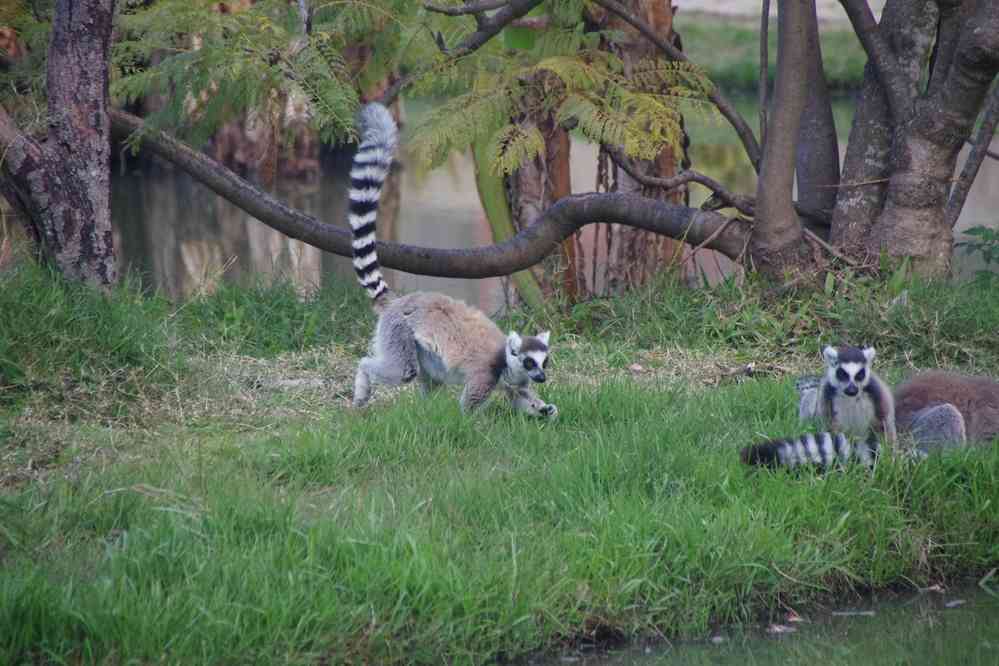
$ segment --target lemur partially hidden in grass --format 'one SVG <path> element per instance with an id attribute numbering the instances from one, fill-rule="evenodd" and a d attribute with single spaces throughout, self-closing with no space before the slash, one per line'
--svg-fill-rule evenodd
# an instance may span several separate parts
<path id="1" fill-rule="evenodd" d="M 747 447 L 740 454 L 746 464 L 775 467 L 824 466 L 856 460 L 870 467 L 877 458 L 881 434 L 892 448 L 898 444 L 897 430 L 912 437 L 917 455 L 924 455 L 935 449 L 964 446 L 969 441 L 987 441 L 999 436 L 999 383 L 989 378 L 939 371 L 921 373 L 901 384 L 893 392 L 871 369 L 875 354 L 874 348 L 825 347 L 826 373 L 820 382 L 799 380 L 799 419 L 806 421 L 817 417 L 830 432 L 803 435 L 792 439 L 778 439 Z"/>
<path id="2" fill-rule="evenodd" d="M 478 309 L 439 293 L 419 292 L 394 297 L 381 275 L 376 249 L 375 223 L 382 187 L 388 175 L 398 141 L 397 126 L 389 111 L 381 104 L 369 104 L 362 109 L 359 118 L 361 141 L 352 165 L 348 218 L 353 234 L 353 264 L 359 281 L 371 298 L 378 320 L 370 354 L 360 361 L 355 378 L 353 402 L 355 407 L 363 407 L 371 397 L 374 383 L 399 386 L 418 378 L 427 392 L 443 384 L 464 384 L 460 406 L 466 412 L 481 404 L 498 385 L 504 389 L 515 408 L 530 414 L 552 418 L 557 415 L 557 406 L 543 402 L 532 389 L 531 382 L 545 382 L 549 351 L 550 332 L 522 337 L 515 332 L 504 335 L 494 322 Z"/>

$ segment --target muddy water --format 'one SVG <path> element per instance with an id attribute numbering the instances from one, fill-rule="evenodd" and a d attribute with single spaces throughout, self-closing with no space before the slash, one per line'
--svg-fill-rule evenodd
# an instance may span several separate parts
<path id="1" fill-rule="evenodd" d="M 182 298 L 225 280 L 243 282 L 278 273 L 307 288 L 332 280 L 353 279 L 347 259 L 329 255 L 270 229 L 182 174 L 167 169 L 126 168 L 113 174 L 113 222 L 123 264 L 137 270 L 149 284 L 174 298 Z M 448 163 L 427 175 L 404 169 L 400 180 L 401 206 L 397 220 L 378 229 L 380 238 L 433 247 L 468 247 L 490 243 L 490 234 L 477 198 L 471 161 L 467 155 L 454 155 Z M 716 121 L 690 118 L 694 167 L 728 185 L 733 191 L 753 193 L 755 179 L 740 147 L 733 142 L 733 134 Z M 283 182 L 275 186 L 276 195 L 291 205 L 332 224 L 345 226 L 346 162 L 342 159 L 325 165 L 313 183 Z M 452 280 L 387 272 L 390 283 L 403 290 L 434 289 L 479 305 L 490 312 L 502 307 L 500 280 Z M 999 226 L 999 162 L 985 160 L 958 225 L 958 230 L 981 224 Z M 572 179 L 574 192 L 593 191 L 595 183 L 595 148 L 577 141 L 573 146 Z M 980 259 L 957 256 L 958 273 L 965 277 L 981 267 Z M 845 103 L 836 110 L 842 136 L 848 131 L 850 105 Z M 705 190 L 696 187 L 692 192 L 694 206 L 706 198 Z M 755 109 L 749 103 L 743 110 L 746 118 L 756 118 Z"/>
<path id="2" fill-rule="evenodd" d="M 766 630 L 717 632 L 705 641 L 662 647 L 624 650 L 604 655 L 573 654 L 543 663 L 547 666 L 570 663 L 582 666 L 652 666 L 703 665 L 722 666 L 806 664 L 842 666 L 994 666 L 999 663 L 999 595 L 974 587 L 942 593 L 930 591 L 895 600 L 846 604 L 805 617 L 803 622 L 786 622 Z"/>

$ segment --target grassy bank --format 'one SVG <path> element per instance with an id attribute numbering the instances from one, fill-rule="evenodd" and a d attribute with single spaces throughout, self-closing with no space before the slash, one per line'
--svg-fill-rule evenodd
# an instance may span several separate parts
<path id="1" fill-rule="evenodd" d="M 178 307 L 124 289 L 107 300 L 63 287 L 38 268 L 24 267 L 0 278 L 0 358 L 6 359 L 0 424 L 0 661 L 166 662 L 479 662 L 559 647 L 580 640 L 616 640 L 658 635 L 700 637 L 718 623 L 749 622 L 817 598 L 892 585 L 926 584 L 999 564 L 999 447 L 954 453 L 917 466 L 890 460 L 871 477 L 856 470 L 824 476 L 748 473 L 738 465 L 737 448 L 760 437 L 795 432 L 793 379 L 814 365 L 818 345 L 844 336 L 875 341 L 891 378 L 913 366 L 950 365 L 999 372 L 999 291 L 994 286 L 911 285 L 905 305 L 890 306 L 892 291 L 851 281 L 852 302 L 832 290 L 779 303 L 755 285 L 689 293 L 667 282 L 626 298 L 577 306 L 567 312 L 514 316 L 508 325 L 553 326 L 557 342 L 546 398 L 560 405 L 560 418 L 550 424 L 522 418 L 496 400 L 474 418 L 461 417 L 453 393 L 423 400 L 412 389 L 393 393 L 360 415 L 345 408 L 352 372 L 372 319 L 355 290 L 328 289 L 301 300 L 287 286 L 227 289 Z M 763 376 L 740 383 L 728 379 L 727 369 L 755 361 Z"/>
<path id="2" fill-rule="evenodd" d="M 684 49 L 690 59 L 705 69 L 712 81 L 727 91 L 757 91 L 759 76 L 759 19 L 739 16 L 722 16 L 681 10 L 676 16 L 675 25 L 683 40 Z M 843 92 L 859 89 L 863 79 L 863 69 L 866 62 L 864 51 L 848 23 L 844 21 L 824 22 L 820 25 L 820 39 L 827 81 L 832 90 Z M 772 81 L 776 71 L 777 35 L 776 19 L 771 19 L 768 36 L 769 71 Z"/>

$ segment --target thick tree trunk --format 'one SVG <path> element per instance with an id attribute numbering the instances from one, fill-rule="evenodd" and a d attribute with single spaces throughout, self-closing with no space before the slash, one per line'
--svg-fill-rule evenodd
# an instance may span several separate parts
<path id="1" fill-rule="evenodd" d="M 807 262 L 807 248 L 804 244 L 802 227 L 793 205 L 794 166 L 801 120 L 808 92 L 806 79 L 808 68 L 800 66 L 808 60 L 808 15 L 814 11 L 814 1 L 781 0 L 778 5 L 778 45 L 777 70 L 773 103 L 769 115 L 758 188 L 754 231 L 750 245 L 752 259 L 756 268 L 765 274 L 774 277 L 801 270 Z"/>
<path id="2" fill-rule="evenodd" d="M 866 241 L 884 206 L 889 173 L 894 127 L 882 85 L 872 65 L 868 63 L 865 69 L 864 80 L 845 155 L 841 181 L 832 220 L 831 241 L 848 255 L 862 258 L 865 252 Z M 884 8 L 878 30 L 901 65 L 895 74 L 903 77 L 909 99 L 914 99 L 924 63 L 933 42 L 938 14 L 933 0 L 888 0 Z"/>
<path id="3" fill-rule="evenodd" d="M 41 255 L 53 263 L 67 278 L 99 285 L 111 285 L 117 278 L 110 220 L 110 131 L 108 115 L 108 62 L 114 0 L 57 0 L 55 7 L 48 60 L 48 138 L 42 143 L 21 133 L 7 114 L 0 108 L 0 147 L 4 153 L 2 191 L 11 204 L 22 211 L 29 236 L 33 239 Z"/>
<path id="4" fill-rule="evenodd" d="M 868 241 L 867 250 L 872 253 L 883 251 L 893 256 L 913 258 L 913 269 L 921 273 L 939 275 L 948 272 L 953 249 L 953 236 L 944 211 L 946 205 L 958 155 L 973 128 L 990 86 L 999 70 L 999 13 L 992 3 L 982 3 L 965 23 L 956 53 L 945 80 L 936 92 L 917 101 L 913 118 L 907 123 L 893 150 L 892 169 L 885 208 Z"/>
<path id="5" fill-rule="evenodd" d="M 836 185 L 839 180 L 839 155 L 838 142 L 829 94 L 824 73 L 815 4 L 807 14 L 807 77 L 809 90 L 802 119 L 796 156 L 796 175 L 798 204 L 830 214 L 836 202 Z M 806 219 L 805 225 L 820 237 L 828 237 L 829 228 Z"/>

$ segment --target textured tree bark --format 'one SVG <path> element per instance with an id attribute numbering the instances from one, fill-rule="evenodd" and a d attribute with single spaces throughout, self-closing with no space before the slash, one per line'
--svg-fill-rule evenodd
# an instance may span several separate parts
<path id="1" fill-rule="evenodd" d="M 999 71 L 999 8 L 992 3 L 981 3 L 964 24 L 958 47 L 945 80 L 934 94 L 923 96 L 916 102 L 914 116 L 904 127 L 893 151 L 891 173 L 885 207 L 866 244 L 870 253 L 885 252 L 892 256 L 913 258 L 913 269 L 922 274 L 941 275 L 948 272 L 953 249 L 952 231 L 944 213 L 959 151 L 969 137 L 990 85 Z"/>
<path id="2" fill-rule="evenodd" d="M 882 86 L 872 66 L 869 62 L 865 69 L 863 85 L 847 146 L 839 189 L 833 214 L 830 240 L 849 256 L 864 259 L 866 241 L 884 206 L 894 128 Z M 938 14 L 933 0 L 887 0 L 878 29 L 886 39 L 892 53 L 901 65 L 896 71 L 896 76 L 903 76 L 909 99 L 914 99 L 925 59 L 933 42 Z"/>
<path id="3" fill-rule="evenodd" d="M 437 249 L 382 242 L 378 243 L 379 260 L 383 266 L 421 275 L 475 279 L 508 275 L 534 265 L 557 248 L 558 244 L 584 226 L 599 222 L 625 224 L 714 249 L 732 258 L 740 256 L 748 241 L 749 230 L 745 226 L 722 215 L 635 196 L 614 193 L 572 195 L 561 200 L 509 240 L 495 245 L 466 249 Z M 348 231 L 322 222 L 291 208 L 254 186 L 212 159 L 161 132 L 147 131 L 142 134 L 142 148 L 176 165 L 197 180 L 262 222 L 287 235 L 329 252 L 343 256 L 352 256 L 351 239 Z M 116 132 L 126 135 L 144 128 L 141 119 L 120 111 L 111 111 L 112 122 Z"/>
<path id="4" fill-rule="evenodd" d="M 117 277 L 110 219 L 110 129 L 108 115 L 108 58 L 115 0 L 56 0 L 47 67 L 48 103 L 48 132 L 46 140 L 38 141 L 20 132 L 6 113 L 0 108 L 0 148 L 6 157 L 2 160 L 3 180 L 2 191 L 12 205 L 20 209 L 29 234 L 41 255 L 53 264 L 69 279 L 100 285 L 112 284 Z"/>
<path id="5" fill-rule="evenodd" d="M 800 66 L 808 59 L 808 15 L 814 11 L 814 1 L 782 0 L 778 3 L 778 44 L 777 69 L 773 103 L 769 116 L 758 187 L 755 224 L 750 246 L 753 263 L 762 273 L 774 277 L 803 270 L 808 258 L 807 248 L 803 242 L 802 226 L 793 205 L 794 167 L 802 115 L 806 104 L 808 68 Z"/>
<path id="6" fill-rule="evenodd" d="M 604 268 L 605 275 L 601 281 L 608 293 L 618 293 L 646 283 L 674 260 L 682 256 L 681 243 L 672 239 L 630 227 L 612 226 L 603 234 L 593 234 L 594 243 L 602 241 L 606 243 L 608 256 Z M 614 44 L 627 73 L 644 60 L 668 57 L 634 27 L 616 15 L 607 17 L 607 29 L 614 30 L 626 38 Z M 621 4 L 634 16 L 640 18 L 660 38 L 682 52 L 682 45 L 673 30 L 673 13 L 669 3 L 663 0 L 622 0 Z M 678 204 L 685 202 L 686 185 L 668 192 L 658 189 L 650 189 L 626 173 L 618 173 L 617 192 L 649 197 Z M 634 160 L 633 162 L 643 175 L 654 178 L 668 178 L 676 175 L 678 159 L 671 147 L 666 147 L 652 160 Z M 595 244 L 591 252 L 595 258 L 598 250 Z"/>
<path id="7" fill-rule="evenodd" d="M 802 119 L 796 155 L 796 175 L 798 203 L 806 207 L 831 213 L 835 204 L 840 171 L 838 142 L 829 94 L 824 73 L 815 7 L 813 3 L 810 11 L 806 12 L 807 58 L 807 79 L 809 88 Z M 821 237 L 828 238 L 829 228 L 806 218 L 804 222 L 809 229 Z"/>
<path id="8" fill-rule="evenodd" d="M 544 117 L 522 117 L 516 120 L 519 125 L 536 127 L 544 139 L 545 149 L 543 153 L 504 179 L 513 225 L 516 230 L 523 229 L 557 201 L 572 194 L 569 163 L 570 145 L 568 132 L 557 124 L 550 113 Z M 544 293 L 552 294 L 558 283 L 571 302 L 577 298 L 575 254 L 573 239 L 569 238 L 562 243 L 560 251 L 532 270 Z"/>

